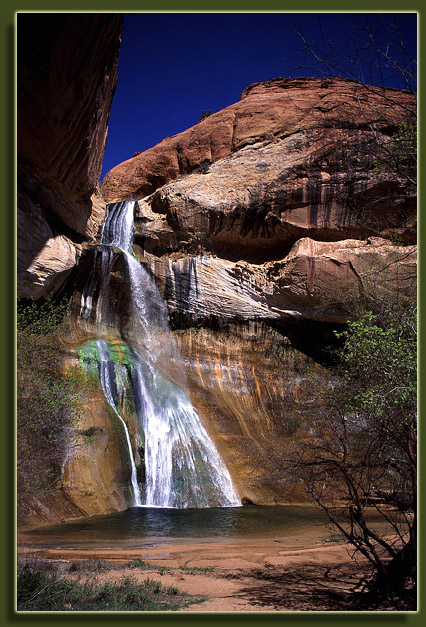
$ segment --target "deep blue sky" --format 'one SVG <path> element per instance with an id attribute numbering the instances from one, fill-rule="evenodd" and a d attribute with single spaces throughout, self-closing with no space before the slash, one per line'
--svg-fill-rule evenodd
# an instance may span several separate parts
<path id="1" fill-rule="evenodd" d="M 108 136 L 101 179 L 111 168 L 132 156 L 134 152 L 146 150 L 167 137 L 180 132 L 198 123 L 203 110 L 217 111 L 239 100 L 243 90 L 252 83 L 282 76 L 320 76 L 318 72 L 303 69 L 304 61 L 301 40 L 293 29 L 294 23 L 302 29 L 307 38 L 317 44 L 331 40 L 341 62 L 350 51 L 351 38 L 357 46 L 362 40 L 365 25 L 379 23 L 381 18 L 376 15 L 361 13 L 322 14 L 260 13 L 127 13 L 125 17 L 119 60 L 119 77 L 111 111 Z M 399 20 L 405 44 L 411 55 L 415 57 L 416 35 L 416 14 L 403 14 Z M 389 32 L 380 27 L 377 35 L 391 41 L 391 49 L 401 62 L 406 63 L 400 55 L 397 39 L 390 39 Z M 389 86 L 402 87 L 389 77 L 385 80 Z M 347 64 L 351 70 L 356 66 Z"/>

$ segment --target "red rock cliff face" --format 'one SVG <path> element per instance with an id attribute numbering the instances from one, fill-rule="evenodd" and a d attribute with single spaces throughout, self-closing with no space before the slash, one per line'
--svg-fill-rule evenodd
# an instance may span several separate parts
<path id="1" fill-rule="evenodd" d="M 106 140 L 110 108 L 117 80 L 117 64 L 123 16 L 111 14 L 58 14 L 18 14 L 17 92 L 18 170 L 18 287 L 20 295 L 38 297 L 46 295 L 60 285 L 75 263 L 79 253 L 72 244 L 95 236 L 105 212 L 97 190 Z"/>
<path id="2" fill-rule="evenodd" d="M 164 141 L 153 148 L 117 166 L 107 174 L 102 184 L 102 193 L 108 201 L 123 199 L 139 199 L 140 243 L 144 250 L 158 256 L 178 250 L 201 247 L 223 258 L 259 263 L 283 258 L 300 237 L 309 237 L 324 241 L 338 241 L 346 238 L 387 237 L 392 229 L 405 243 L 415 243 L 414 225 L 416 214 L 415 189 L 408 192 L 405 177 L 384 172 L 378 165 L 386 146 L 400 123 L 415 120 L 416 98 L 411 94 L 395 90 L 380 90 L 341 79 L 277 79 L 253 85 L 244 91 L 240 102 L 210 116 L 186 131 Z"/>
<path id="3" fill-rule="evenodd" d="M 227 318 L 264 319 L 296 317 L 343 322 L 347 314 L 338 302 L 365 289 L 372 266 L 379 264 L 411 274 L 416 262 L 416 189 L 396 167 L 382 162 L 398 126 L 415 122 L 416 102 L 413 94 L 390 89 L 385 90 L 342 79 L 301 78 L 297 79 L 275 79 L 247 87 L 239 102 L 207 118 L 186 131 L 121 164 L 109 172 L 102 183 L 102 192 L 108 201 L 137 197 L 135 251 L 149 261 L 171 311 L 198 317 L 222 314 Z"/>
<path id="4" fill-rule="evenodd" d="M 102 184 L 102 191 L 108 201 L 144 197 L 174 178 L 190 173 L 207 162 L 214 162 L 224 158 L 249 145 L 261 142 L 276 142 L 301 131 L 317 129 L 328 129 L 323 135 L 330 134 L 330 129 L 342 129 L 364 131 L 372 128 L 386 132 L 407 114 L 412 114 L 416 107 L 414 95 L 394 90 L 382 90 L 372 89 L 344 79 L 297 78 L 291 79 L 279 78 L 251 85 L 243 93 L 240 101 L 208 117 L 188 130 L 166 139 L 152 148 L 118 165 L 107 174 Z"/>
<path id="5" fill-rule="evenodd" d="M 330 375 L 325 366 L 324 351 L 333 337 L 332 330 L 351 316 L 347 306 L 364 293 L 386 294 L 398 290 L 415 299 L 415 190 L 407 188 L 403 177 L 376 168 L 377 147 L 386 145 L 400 123 L 415 116 L 415 100 L 412 95 L 388 89 L 384 94 L 342 79 L 277 79 L 247 87 L 240 102 L 212 115 L 190 129 L 117 166 L 104 179 L 101 191 L 107 202 L 137 198 L 135 252 L 153 276 L 169 308 L 191 398 L 230 469 L 242 500 L 262 504 L 304 500 L 305 496 L 284 469 L 286 456 L 296 438 L 304 437 L 312 419 L 312 398 L 329 384 Z M 101 407 L 101 394 L 86 409 L 84 427 L 102 432 L 98 446 L 69 458 L 64 477 L 64 489 L 78 510 L 96 514 L 125 507 L 117 442 Z M 129 312 L 128 285 L 116 250 L 110 302 L 116 331 Z M 76 317 L 80 309 L 83 291 L 96 258 L 96 245 L 85 245 L 72 281 Z M 89 324 L 87 330 L 75 329 L 69 340 L 71 349 L 95 334 Z M 65 259 L 60 248 L 67 242 L 51 238 L 50 258 Z M 94 285 L 93 318 L 102 287 L 100 281 Z M 105 441 L 110 448 L 114 472 L 105 457 Z"/>
<path id="6" fill-rule="evenodd" d="M 352 316 L 354 302 L 366 295 L 391 298 L 397 293 L 416 300 L 416 190 L 402 171 L 383 165 L 382 157 L 401 124 L 415 124 L 415 96 L 395 90 L 383 90 L 340 79 L 275 79 L 250 86 L 243 93 L 240 101 L 210 116 L 193 127 L 116 166 L 104 179 L 101 189 L 107 201 L 137 199 L 135 252 L 155 279 L 170 311 L 191 397 L 229 467 L 242 499 L 259 503 L 287 502 L 307 498 L 284 469 L 289 447 L 309 430 L 315 395 L 330 382 L 325 350 L 333 340 L 333 330 Z"/>

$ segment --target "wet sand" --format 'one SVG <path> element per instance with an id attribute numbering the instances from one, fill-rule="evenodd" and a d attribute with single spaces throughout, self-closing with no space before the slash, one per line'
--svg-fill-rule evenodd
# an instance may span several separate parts
<path id="1" fill-rule="evenodd" d="M 344 548 L 344 544 L 332 542 L 327 534 L 309 532 L 291 536 L 269 538 L 219 539 L 151 539 L 136 546 L 134 540 L 129 540 L 107 546 L 88 547 L 84 545 L 67 548 L 59 546 L 55 547 L 55 541 L 52 537 L 47 546 L 29 532 L 20 533 L 18 537 L 18 555 L 31 555 L 51 559 L 68 559 L 72 560 L 91 559 L 101 559 L 125 561 L 139 559 L 161 566 L 179 567 L 188 565 L 200 567 L 231 568 L 257 567 L 265 562 L 272 563 L 280 563 L 281 557 L 297 561 L 313 551 L 316 555 Z"/>
<path id="2" fill-rule="evenodd" d="M 180 611 L 201 612 L 346 611 L 351 609 L 348 595 L 371 570 L 366 561 L 360 558 L 352 560 L 350 546 L 335 534 L 335 530 L 320 519 L 314 509 L 288 507 L 281 510 L 277 508 L 248 509 L 235 511 L 181 512 L 149 512 L 133 511 L 18 532 L 18 558 L 54 561 L 67 577 L 93 577 L 100 582 L 107 580 L 112 582 L 126 576 L 141 580 L 150 578 L 189 594 L 207 596 L 204 602 L 192 605 Z M 100 569 L 92 568 L 90 573 L 81 569 L 72 571 L 69 566 L 84 560 L 107 560 Z M 379 533 L 386 533 L 386 527 L 373 510 L 369 515 Z M 141 560 L 137 568 L 129 568 L 129 562 Z M 170 535 L 170 529 L 177 535 Z"/>
<path id="3" fill-rule="evenodd" d="M 140 580 L 148 577 L 168 586 L 172 585 L 186 593 L 208 596 L 206 601 L 192 605 L 180 611 L 201 612 L 318 611 L 342 608 L 333 596 L 333 590 L 342 598 L 365 573 L 366 565 L 363 561 L 354 562 L 351 558 L 345 543 L 333 541 L 327 528 L 318 528 L 274 537 L 234 539 L 150 539 L 135 546 L 135 539 L 108 546 L 63 548 L 54 546 L 54 538 L 49 539 L 49 546 L 40 546 L 40 539 L 29 532 L 20 533 L 18 540 L 18 557 L 23 560 L 27 557 L 54 560 L 66 570 L 70 564 L 81 560 L 100 559 L 122 565 L 137 559 L 155 566 L 167 567 L 172 570 L 134 569 L 110 570 L 96 574 L 97 581 L 113 581 L 125 576 L 135 577 Z M 188 568 L 203 569 L 213 569 L 206 571 L 189 571 Z"/>

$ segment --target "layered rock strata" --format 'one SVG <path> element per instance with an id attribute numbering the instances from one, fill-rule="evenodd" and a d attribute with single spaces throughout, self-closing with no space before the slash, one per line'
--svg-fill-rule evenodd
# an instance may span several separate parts
<path id="1" fill-rule="evenodd" d="M 415 299 L 416 246 L 394 246 L 378 237 L 365 241 L 319 242 L 305 238 L 298 241 L 285 259 L 260 265 L 222 260 L 209 255 L 197 256 L 146 257 L 140 260 L 153 277 L 167 303 L 184 369 L 178 382 L 188 389 L 192 401 L 230 470 L 243 502 L 276 503 L 302 501 L 306 498 L 288 468 L 288 456 L 295 442 L 306 434 L 316 407 L 318 393 L 329 385 L 328 350 L 335 345 L 334 328 L 347 320 L 360 296 L 391 297 L 396 293 Z M 84 250 L 79 266 L 79 277 L 74 283 L 74 320 L 77 321 L 87 281 L 91 283 L 92 313 L 86 322 L 79 321 L 72 330 L 69 340 L 72 345 L 77 345 L 94 336 L 117 342 L 127 334 L 131 307 L 126 287 L 126 269 L 122 254 L 117 248 L 110 260 L 111 270 L 108 324 L 101 327 L 96 324 L 96 308 L 103 307 L 99 247 L 89 246 Z M 82 508 L 86 498 L 92 513 L 102 506 L 119 509 L 119 501 L 109 498 L 97 500 L 96 491 L 90 492 L 92 469 L 86 488 L 79 487 L 80 482 L 67 480 L 67 495 Z M 102 438 L 111 438 L 112 420 L 109 425 L 102 420 L 103 409 L 91 415 L 87 409 L 87 428 L 97 426 L 101 420 Z M 123 468 L 108 484 L 111 494 L 125 494 L 125 484 L 119 476 L 129 474 L 125 461 Z M 90 452 L 94 466 L 101 469 L 105 462 L 102 448 L 93 447 Z M 69 463 L 78 468 L 87 463 L 80 455 Z M 106 472 L 100 474 L 97 479 L 105 493 Z M 170 375 L 169 364 L 162 362 L 158 366 Z M 91 272 L 99 280 L 91 282 Z M 101 398 L 96 406 L 102 407 Z"/>
<path id="2" fill-rule="evenodd" d="M 289 454 L 296 441 L 306 435 L 314 409 L 315 393 L 329 383 L 329 372 L 316 361 L 319 355 L 309 355 L 310 349 L 305 352 L 296 339 L 303 332 L 307 344 L 315 340 L 318 353 L 327 345 L 324 328 L 319 329 L 318 325 L 276 324 L 266 321 L 225 322 L 221 321 L 208 327 L 192 327 L 175 331 L 180 353 L 183 359 L 192 402 L 197 409 L 229 469 L 238 490 L 242 503 L 271 504 L 306 501 L 306 496 L 292 474 L 288 464 Z"/>
<path id="3" fill-rule="evenodd" d="M 330 325 L 298 319 L 281 320 L 267 315 L 267 305 L 261 317 L 248 304 L 243 316 L 234 301 L 228 311 L 224 310 L 222 301 L 216 302 L 212 294 L 204 301 L 201 293 L 193 294 L 187 301 L 181 293 L 178 302 L 183 309 L 174 316 L 169 298 L 170 314 L 175 323 L 174 336 L 181 359 L 179 372 L 175 373 L 174 364 L 162 359 L 155 365 L 188 391 L 205 427 L 214 441 L 231 474 L 242 502 L 279 503 L 304 500 L 303 495 L 284 467 L 287 455 L 295 439 L 302 436 L 308 427 L 314 390 L 328 381 L 328 373 L 321 363 L 325 358 L 321 353 L 332 340 Z M 65 464 L 64 488 L 71 501 L 90 514 L 119 509 L 129 504 L 124 477 L 129 477 L 129 465 L 119 440 L 114 416 L 108 411 L 96 386 L 88 397 L 76 441 L 81 441 L 81 434 L 94 432 L 95 437 L 88 448 L 78 446 Z M 96 321 L 104 303 L 98 246 L 89 246 L 83 253 L 73 291 L 73 323 L 64 339 L 75 356 L 74 350 L 93 337 L 101 337 L 114 345 L 127 338 L 131 316 L 131 303 L 126 292 L 127 279 L 123 253 L 116 248 L 109 261 L 111 270 L 108 291 L 113 297 L 109 302 L 107 319 L 102 325 Z M 83 321 L 80 314 L 88 280 L 90 284 L 91 304 L 90 312 Z M 218 278 L 208 274 L 199 284 L 219 291 Z M 137 452 L 137 439 L 133 415 L 125 416 Z M 162 278 L 147 262 L 146 267 L 152 274 L 161 290 Z M 203 304 L 196 314 L 190 315 L 185 306 Z M 231 297 L 237 279 L 228 286 Z M 177 318 L 184 322 L 184 327 L 177 328 Z M 92 488 L 95 481 L 98 489 Z"/>
<path id="4" fill-rule="evenodd" d="M 193 256 L 180 254 L 159 258 L 149 255 L 141 260 L 153 275 L 174 319 L 179 320 L 185 319 L 194 323 L 205 318 L 214 317 L 229 321 L 233 319 L 247 320 L 309 319 L 321 322 L 346 323 L 354 302 L 366 296 L 391 296 L 396 291 L 405 297 L 415 299 L 417 254 L 417 246 L 396 246 L 381 238 L 369 238 L 365 241 L 355 240 L 344 240 L 337 242 L 319 242 L 309 238 L 301 238 L 293 247 L 284 259 L 257 265 L 243 261 L 233 262 L 210 255 Z"/>

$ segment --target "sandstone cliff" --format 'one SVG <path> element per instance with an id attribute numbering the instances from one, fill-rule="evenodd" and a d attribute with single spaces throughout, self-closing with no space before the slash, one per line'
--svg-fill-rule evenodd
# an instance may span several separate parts
<path id="1" fill-rule="evenodd" d="M 370 284 L 393 282 L 388 272 L 378 274 L 379 267 L 399 268 L 407 277 L 415 264 L 416 224 L 416 189 L 396 169 L 384 168 L 381 162 L 399 125 L 415 120 L 416 103 L 413 94 L 364 86 L 344 79 L 276 79 L 248 87 L 239 102 L 205 119 L 198 124 L 119 165 L 108 173 L 101 186 L 106 201 L 137 198 L 135 252 L 149 265 L 172 312 L 190 314 L 193 318 L 211 315 L 240 316 L 246 319 L 295 317 L 344 322 L 346 314 L 341 303 L 367 289 L 368 277 L 377 276 Z"/>
<path id="2" fill-rule="evenodd" d="M 354 301 L 367 294 L 392 295 L 398 292 L 415 299 L 416 239 L 416 192 L 403 175 L 382 167 L 381 156 L 399 127 L 415 117 L 415 99 L 409 93 L 365 87 L 342 79 L 274 79 L 247 87 L 240 101 L 114 168 L 104 179 L 100 191 L 107 202 L 136 199 L 134 252 L 153 278 L 166 303 L 184 368 L 183 377 L 194 405 L 228 465 L 243 502 L 272 503 L 304 500 L 304 495 L 283 464 L 291 444 L 309 429 L 315 391 L 330 385 L 326 349 L 333 341 L 333 330 L 349 318 Z M 62 180 L 73 189 L 65 193 L 53 220 L 51 197 L 66 187 L 54 185 L 43 195 L 39 162 L 23 170 L 22 211 L 38 225 L 33 234 L 34 250 L 25 251 L 25 227 L 19 232 L 28 262 L 23 277 L 23 295 L 44 295 L 67 279 L 66 288 L 73 296 L 73 319 L 67 342 L 72 364 L 77 360 L 76 348 L 86 339 L 100 336 L 116 342 L 129 319 L 130 302 L 125 280 L 126 268 L 119 250 L 113 250 L 111 262 L 109 328 L 98 329 L 94 314 L 102 293 L 98 244 L 83 241 L 95 236 L 103 215 L 101 202 L 97 211 L 92 197 L 94 178 L 76 190 L 68 177 L 65 160 Z M 92 433 L 96 436 L 74 452 L 64 464 L 63 493 L 79 512 L 95 514 L 123 508 L 127 505 L 126 482 L 130 471 L 121 457 L 119 438 L 98 389 L 88 401 L 79 436 Z M 92 313 L 83 325 L 78 320 L 87 280 L 91 281 Z"/>
<path id="3" fill-rule="evenodd" d="M 302 188 L 309 174 L 311 188 L 321 182 L 320 172 L 324 172 L 324 178 L 339 171 L 343 174 L 364 155 L 356 148 L 372 145 L 370 134 L 375 132 L 390 134 L 394 126 L 414 113 L 416 105 L 415 98 L 410 94 L 393 90 L 372 89 L 344 79 L 328 79 L 310 78 L 288 79 L 279 78 L 250 86 L 243 93 L 240 101 L 206 118 L 188 130 L 166 139 L 154 147 L 113 168 L 105 177 L 102 184 L 102 191 L 107 201 L 146 197 L 169 181 L 188 174 L 199 168 L 206 172 L 209 164 L 231 156 L 249 146 L 255 146 L 258 150 L 267 145 L 271 151 L 276 143 L 283 149 L 276 155 L 279 161 L 287 151 L 301 176 L 299 181 L 295 174 L 285 185 L 286 194 Z M 257 176 L 254 185 L 266 170 L 269 182 L 272 177 L 270 172 L 274 159 L 274 152 L 264 155 L 261 151 L 257 160 Z M 356 159 L 350 164 L 348 151 L 343 149 L 342 141 L 348 144 L 355 142 Z M 366 179 L 365 163 L 359 163 L 360 175 L 352 184 Z M 297 157 L 304 157 L 305 164 L 311 166 L 304 172 Z M 251 166 L 253 158 L 243 165 Z M 283 163 L 282 172 L 289 170 Z M 288 182 L 297 184 L 289 188 Z M 302 198 L 295 198 L 300 205 Z M 236 176 L 240 172 L 235 168 Z"/>
<path id="4" fill-rule="evenodd" d="M 77 244 L 96 235 L 105 213 L 105 204 L 100 198 L 98 184 L 106 141 L 110 108 L 117 80 L 117 64 L 123 16 L 111 14 L 39 14 L 23 13 L 18 15 L 17 88 L 18 218 L 18 255 L 17 260 L 18 292 L 20 296 L 37 298 L 48 295 L 60 286 L 76 262 L 79 254 Z"/>
<path id="5" fill-rule="evenodd" d="M 416 190 L 403 175 L 382 167 L 382 156 L 400 126 L 415 119 L 415 98 L 409 93 L 365 87 L 342 79 L 300 79 L 275 79 L 250 86 L 243 92 L 241 101 L 203 120 L 198 124 L 117 166 L 104 179 L 101 190 L 107 201 L 137 199 L 135 244 L 133 249 L 153 277 L 168 306 L 192 398 L 230 469 L 244 502 L 273 503 L 304 499 L 292 477 L 284 470 L 286 454 L 293 441 L 308 431 L 315 391 L 329 385 L 326 348 L 333 343 L 332 330 L 349 319 L 355 301 L 366 295 L 392 297 L 397 292 L 416 299 Z"/>

